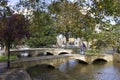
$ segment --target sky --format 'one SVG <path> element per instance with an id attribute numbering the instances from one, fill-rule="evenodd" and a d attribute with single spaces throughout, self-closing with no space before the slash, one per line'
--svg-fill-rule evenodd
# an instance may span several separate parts
<path id="1" fill-rule="evenodd" d="M 14 5 L 16 3 L 20 1 L 18 0 L 8 0 L 10 3 L 10 5 Z M 77 0 L 68 0 L 73 2 Z M 48 0 L 46 0 L 46 1 L 47 1 Z"/>
<path id="2" fill-rule="evenodd" d="M 9 4 L 12 5 L 16 4 L 19 0 L 7 0 L 11 3 Z"/>

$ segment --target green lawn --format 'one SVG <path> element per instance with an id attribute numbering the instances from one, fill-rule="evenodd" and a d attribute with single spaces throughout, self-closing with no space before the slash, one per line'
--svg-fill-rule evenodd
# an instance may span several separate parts
<path id="1" fill-rule="evenodd" d="M 94 50 L 85 50 L 85 54 L 88 55 L 99 55 L 100 53 L 100 52 L 96 50 L 92 51 Z M 80 49 L 78 48 L 71 48 L 69 49 L 73 50 L 74 54 L 80 54 Z"/>
<path id="2" fill-rule="evenodd" d="M 0 56 L 0 62 L 4 62 L 7 61 L 8 57 L 6 56 Z M 18 56 L 12 55 L 10 56 L 10 60 L 14 60 L 18 58 L 16 57 Z"/>
<path id="3" fill-rule="evenodd" d="M 86 50 L 85 53 L 87 55 L 99 55 L 101 53 L 98 51 Z"/>

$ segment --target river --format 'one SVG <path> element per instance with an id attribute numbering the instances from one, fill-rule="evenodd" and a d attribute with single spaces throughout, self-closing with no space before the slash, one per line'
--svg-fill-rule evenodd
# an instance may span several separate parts
<path id="1" fill-rule="evenodd" d="M 59 69 L 56 69 L 47 65 L 40 65 L 27 69 L 28 73 L 29 73 L 33 80 L 120 80 L 120 63 L 108 62 L 100 61 L 102 62 L 97 62 L 93 64 L 86 64 L 80 63 L 76 60 L 71 60 L 65 63 L 60 65 Z"/>

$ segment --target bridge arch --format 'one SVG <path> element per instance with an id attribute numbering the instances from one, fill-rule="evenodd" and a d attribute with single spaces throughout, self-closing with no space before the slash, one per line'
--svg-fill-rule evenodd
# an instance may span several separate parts
<path id="1" fill-rule="evenodd" d="M 88 63 L 80 59 L 74 59 L 77 60 L 79 64 L 88 64 Z"/>
<path id="2" fill-rule="evenodd" d="M 102 61 L 100 60 L 108 62 L 113 61 L 113 56 L 111 55 L 103 55 L 95 56 L 97 55 L 93 56 L 95 55 L 91 56 L 76 54 L 72 54 L 70 55 L 63 55 L 49 56 L 35 57 L 24 58 L 11 62 L 11 67 L 22 67 L 26 69 L 27 67 L 31 67 L 36 65 L 37 64 L 47 64 L 55 67 L 56 68 L 57 68 L 62 64 L 70 60 L 78 60 L 79 63 L 84 63 L 91 64 L 95 62 L 96 61 Z"/>
<path id="3" fill-rule="evenodd" d="M 78 62 L 78 64 L 88 64 L 88 63 L 80 59 L 76 59 L 72 58 L 74 59 L 71 58 L 61 63 L 59 66 L 68 62 L 73 60 Z"/>
<path id="4" fill-rule="evenodd" d="M 70 54 L 68 52 L 60 52 L 58 55 Z"/>
<path id="5" fill-rule="evenodd" d="M 108 62 L 106 59 L 102 58 L 98 58 L 92 61 L 93 65 L 94 63 L 103 62 Z"/>
<path id="6" fill-rule="evenodd" d="M 53 53 L 49 52 L 45 52 L 46 54 L 44 55 L 55 55 Z"/>
<path id="7" fill-rule="evenodd" d="M 26 68 L 26 70 L 28 70 L 34 68 L 55 68 L 55 67 L 49 64 L 37 64 Z"/>
<path id="8" fill-rule="evenodd" d="M 88 63 L 82 60 L 76 59 L 68 59 L 70 60 L 66 60 L 66 61 L 62 63 L 58 66 L 55 68 L 59 68 L 60 70 L 64 70 L 66 68 L 71 67 L 69 68 L 73 68 L 77 65 L 80 64 L 87 65 Z"/>

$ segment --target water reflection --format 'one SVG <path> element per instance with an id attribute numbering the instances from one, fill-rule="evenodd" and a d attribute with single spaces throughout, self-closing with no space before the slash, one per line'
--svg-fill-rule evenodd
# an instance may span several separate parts
<path id="1" fill-rule="evenodd" d="M 76 80 L 74 79 L 68 75 L 63 73 L 60 71 L 59 70 L 47 65 L 38 65 L 36 66 L 35 66 L 31 68 L 27 69 L 27 71 L 30 75 L 32 78 L 32 80 Z"/>
<path id="2" fill-rule="evenodd" d="M 62 64 L 59 66 L 59 70 L 66 73 L 68 71 L 73 70 L 73 68 L 75 68 L 77 66 L 78 62 L 77 60 L 71 60 L 67 61 L 67 62 Z"/>
<path id="3" fill-rule="evenodd" d="M 120 63 L 116 63 L 108 62 L 110 63 L 106 62 L 108 63 L 101 61 L 103 62 L 98 63 L 100 62 L 93 63 L 95 64 L 87 65 L 79 63 L 79 61 L 75 60 L 71 60 L 67 62 L 61 65 L 60 65 L 59 69 L 52 68 L 48 67 L 44 67 L 44 68 L 40 66 L 39 67 L 35 67 L 28 70 L 28 71 L 33 79 L 34 80 L 120 80 Z"/>
<path id="4" fill-rule="evenodd" d="M 117 64 L 116 66 L 110 64 L 113 64 L 111 63 L 107 63 L 107 64 L 103 66 L 95 71 L 96 72 L 94 76 L 95 78 L 95 80 L 101 79 L 102 80 L 120 80 L 120 72 L 119 71 L 120 69 L 117 67 L 116 68 Z M 119 69 L 119 70 L 118 70 L 118 69 Z"/>

